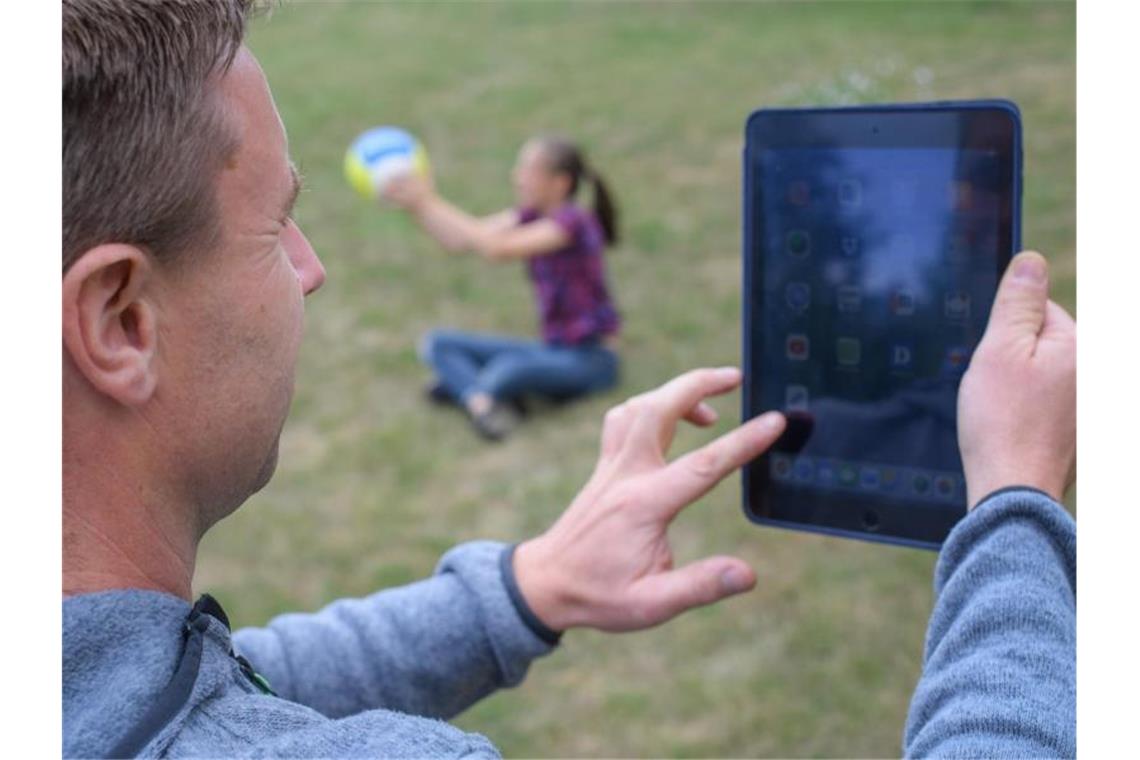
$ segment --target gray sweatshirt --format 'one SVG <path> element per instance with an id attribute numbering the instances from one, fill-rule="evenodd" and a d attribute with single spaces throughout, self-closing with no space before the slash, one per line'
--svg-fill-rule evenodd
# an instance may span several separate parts
<path id="1" fill-rule="evenodd" d="M 170 684 L 184 681 L 187 691 L 173 700 L 169 719 L 141 745 L 143 756 L 276 757 L 498 757 L 490 741 L 442 722 L 499 688 L 520 683 L 533 659 L 552 650 L 552 640 L 517 596 L 502 544 L 473 541 L 446 553 L 432 578 L 358 600 L 340 600 L 317 613 L 281 615 L 264 627 L 230 633 L 222 617 L 200 616 L 200 661 L 191 669 L 185 625 L 192 605 L 172 595 L 139 590 L 110 591 L 67 598 L 63 604 L 63 756 L 105 757 L 171 695 Z M 1075 754 L 1075 526 L 1064 510 L 1045 496 L 1023 489 L 994 496 L 964 519 L 945 542 L 936 575 L 936 603 L 928 636 L 925 669 L 913 701 L 905 738 L 907 754 L 958 756 L 1071 756 Z M 266 693 L 252 669 L 269 681 L 275 694 Z"/>

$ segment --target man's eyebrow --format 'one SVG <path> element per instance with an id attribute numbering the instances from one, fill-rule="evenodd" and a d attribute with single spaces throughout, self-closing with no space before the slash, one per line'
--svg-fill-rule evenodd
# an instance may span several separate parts
<path id="1" fill-rule="evenodd" d="M 303 184 L 302 177 L 294 163 L 290 162 L 289 168 L 291 177 L 292 184 L 281 214 L 283 220 L 292 214 Z"/>

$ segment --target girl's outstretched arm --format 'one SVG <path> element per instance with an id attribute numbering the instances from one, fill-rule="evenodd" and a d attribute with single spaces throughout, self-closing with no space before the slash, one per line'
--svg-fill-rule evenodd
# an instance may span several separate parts
<path id="1" fill-rule="evenodd" d="M 507 209 L 482 218 L 474 216 L 446 200 L 435 191 L 429 180 L 417 175 L 407 175 L 391 181 L 385 191 L 386 198 L 409 212 L 425 231 L 444 248 L 453 252 L 475 251 L 489 260 L 508 260 L 546 254 L 567 245 L 570 241 L 567 232 L 552 220 L 541 220 L 522 226 L 518 225 L 518 213 L 513 209 Z"/>

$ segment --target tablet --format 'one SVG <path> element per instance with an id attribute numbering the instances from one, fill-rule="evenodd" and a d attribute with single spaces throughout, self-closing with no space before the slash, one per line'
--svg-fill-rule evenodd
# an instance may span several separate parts
<path id="1" fill-rule="evenodd" d="M 1020 245 L 1021 129 L 1018 107 L 1004 100 L 837 108 L 758 110 L 747 119 L 744 158 L 743 419 L 777 408 L 787 414 L 788 428 L 771 450 L 743 468 L 744 513 L 756 523 L 935 549 L 966 511 L 966 490 L 956 436 L 957 387 L 984 330 L 1000 275 Z"/>

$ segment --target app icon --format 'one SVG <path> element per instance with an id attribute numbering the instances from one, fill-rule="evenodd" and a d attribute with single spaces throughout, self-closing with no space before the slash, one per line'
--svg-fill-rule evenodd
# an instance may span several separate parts
<path id="1" fill-rule="evenodd" d="M 998 250 L 998 237 L 994 234 L 988 234 L 978 242 L 977 247 L 980 254 L 987 255 L 991 255 Z"/>
<path id="2" fill-rule="evenodd" d="M 973 206 L 973 189 L 971 183 L 964 181 L 954 181 L 949 183 L 948 188 L 948 200 L 953 210 L 958 211 L 969 211 Z"/>
<path id="3" fill-rule="evenodd" d="M 836 473 L 834 467 L 831 462 L 824 460 L 817 462 L 816 471 L 816 479 L 819 484 L 825 486 L 832 486 L 836 478 Z"/>
<path id="4" fill-rule="evenodd" d="M 944 367 L 945 371 L 951 375 L 960 375 L 964 373 L 969 363 L 970 354 L 967 348 L 963 346 L 954 346 L 947 349 Z"/>
<path id="5" fill-rule="evenodd" d="M 794 333 L 788 335 L 786 339 L 786 354 L 788 359 L 799 361 L 803 361 L 808 359 L 810 354 L 810 341 L 807 335 L 800 333 Z"/>
<path id="6" fill-rule="evenodd" d="M 957 260 L 963 260 L 968 256 L 970 248 L 968 238 L 964 235 L 956 235 L 951 237 L 947 247 L 947 252 L 950 259 Z"/>
<path id="7" fill-rule="evenodd" d="M 875 490 L 879 488 L 881 477 L 879 468 L 863 466 L 860 470 L 860 486 L 865 490 Z"/>
<path id="8" fill-rule="evenodd" d="M 894 290 L 890 297 L 890 311 L 896 316 L 910 316 L 914 314 L 915 310 L 915 298 L 913 292 L 905 289 Z"/>
<path id="9" fill-rule="evenodd" d="M 912 368 L 914 357 L 914 353 L 912 345 L 908 343 L 894 343 L 890 349 L 890 367 L 892 371 L 899 372 L 904 372 L 908 371 Z"/>
<path id="10" fill-rule="evenodd" d="M 838 364 L 842 366 L 849 367 L 857 366 L 860 362 L 861 358 L 861 343 L 859 339 L 848 337 L 839 337 L 836 342 L 836 355 Z"/>
<path id="11" fill-rule="evenodd" d="M 804 412 L 808 410 L 809 402 L 809 393 L 807 387 L 802 385 L 787 385 L 785 391 L 785 407 L 788 412 Z"/>
<path id="12" fill-rule="evenodd" d="M 891 492 L 897 488 L 899 481 L 899 475 L 897 470 L 893 468 L 884 468 L 881 472 L 881 487 L 883 491 Z"/>
<path id="13" fill-rule="evenodd" d="M 842 236 L 840 240 L 840 246 L 842 254 L 847 257 L 853 257 L 857 256 L 861 248 L 860 239 L 856 236 Z"/>
<path id="14" fill-rule="evenodd" d="M 858 470 L 854 465 L 847 463 L 842 463 L 838 468 L 840 484 L 846 487 L 854 487 L 858 481 Z"/>
<path id="15" fill-rule="evenodd" d="M 791 473 L 792 465 L 790 457 L 783 455 L 773 455 L 771 459 L 771 473 L 774 478 L 778 480 L 787 480 Z"/>
<path id="16" fill-rule="evenodd" d="M 969 294 L 959 291 L 946 293 L 944 297 L 944 314 L 946 319 L 954 321 L 962 321 L 968 319 L 970 315 L 970 306 L 971 300 Z"/>
<path id="17" fill-rule="evenodd" d="M 810 287 L 807 283 L 799 282 L 791 282 L 785 288 L 785 300 L 789 309 L 798 314 L 801 314 L 809 308 L 811 299 Z"/>
<path id="18" fill-rule="evenodd" d="M 918 184 L 916 180 L 908 178 L 900 178 L 892 181 L 890 189 L 891 204 L 900 209 L 910 209 L 915 205 Z"/>
<path id="19" fill-rule="evenodd" d="M 808 482 L 812 480 L 814 473 L 814 468 L 810 459 L 806 457 L 801 457 L 795 462 L 794 471 L 796 480 L 802 482 Z"/>
<path id="20" fill-rule="evenodd" d="M 892 257 L 909 261 L 914 258 L 917 250 L 915 239 L 913 235 L 903 233 L 892 236 L 889 243 L 889 252 Z"/>
<path id="21" fill-rule="evenodd" d="M 856 285 L 840 285 L 836 291 L 836 299 L 838 310 L 843 313 L 854 313 L 860 311 L 862 299 L 862 292 L 860 287 Z"/>
<path id="22" fill-rule="evenodd" d="M 785 245 L 787 253 L 792 256 L 798 258 L 804 258 L 808 256 L 810 252 L 810 235 L 806 230 L 796 229 L 788 232 L 785 239 Z"/>
<path id="23" fill-rule="evenodd" d="M 862 202 L 862 185 L 857 179 L 849 178 L 840 181 L 838 188 L 838 196 L 840 205 L 846 208 L 854 209 L 859 207 Z"/>
<path id="24" fill-rule="evenodd" d="M 913 492 L 918 495 L 924 495 L 930 490 L 931 482 L 928 475 L 920 473 L 916 473 L 913 477 L 911 483 Z"/>
<path id="25" fill-rule="evenodd" d="M 787 200 L 790 205 L 801 207 L 807 206 L 810 202 L 810 186 L 806 181 L 800 180 L 790 182 L 787 189 Z"/>
<path id="26" fill-rule="evenodd" d="M 935 491 L 940 498 L 952 498 L 956 489 L 956 481 L 952 476 L 942 475 L 935 478 L 934 485 Z"/>

